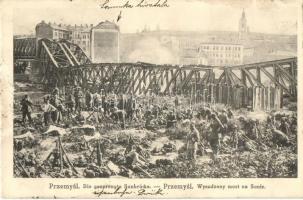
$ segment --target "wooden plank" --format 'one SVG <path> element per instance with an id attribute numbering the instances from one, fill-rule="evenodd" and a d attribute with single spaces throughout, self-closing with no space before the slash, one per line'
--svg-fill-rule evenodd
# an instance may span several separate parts
<path id="1" fill-rule="evenodd" d="M 52 61 L 55 66 L 55 67 L 59 68 L 57 61 L 55 60 L 52 54 L 49 50 L 47 46 L 44 42 L 43 40 L 42 43 L 42 44 L 49 57 Z"/>
<path id="2" fill-rule="evenodd" d="M 217 83 L 220 84 L 222 80 L 225 76 L 225 71 L 223 71 L 218 79 Z"/>
<path id="3" fill-rule="evenodd" d="M 129 67 L 131 68 L 129 68 L 130 70 L 128 76 L 126 79 L 127 82 L 126 83 L 127 88 L 126 88 L 125 92 L 128 93 L 134 92 L 132 87 L 131 86 L 134 80 L 135 75 L 137 71 L 136 72 L 136 68 Z"/>
<path id="4" fill-rule="evenodd" d="M 122 69 L 121 77 L 120 77 L 118 86 L 115 88 L 115 92 L 118 93 L 119 93 L 123 90 L 125 86 L 127 86 L 125 81 L 126 81 L 125 75 L 129 73 L 130 72 L 130 68 L 126 68 Z"/>
<path id="5" fill-rule="evenodd" d="M 282 75 L 285 75 L 289 80 L 294 82 L 294 84 L 297 84 L 297 80 L 286 71 L 283 67 L 278 64 L 275 65 L 279 68 L 278 69 L 284 74 Z"/>
<path id="6" fill-rule="evenodd" d="M 58 43 L 59 46 L 68 60 L 71 66 L 74 66 L 74 64 L 70 57 L 69 56 L 64 48 L 61 43 Z"/>
<path id="7" fill-rule="evenodd" d="M 230 69 L 225 70 L 227 71 L 227 76 L 232 86 L 234 86 L 236 84 L 234 79 L 233 78 L 230 73 Z"/>
<path id="8" fill-rule="evenodd" d="M 254 86 L 254 84 L 251 78 L 247 72 L 249 72 L 245 69 L 243 69 L 243 73 L 244 72 L 246 76 L 245 76 L 248 80 L 249 81 L 251 86 Z"/>
<path id="9" fill-rule="evenodd" d="M 257 66 L 256 71 L 257 77 L 256 78 L 259 83 L 263 83 L 261 81 L 261 77 L 260 68 L 258 67 Z"/>
<path id="10" fill-rule="evenodd" d="M 162 92 L 167 93 L 171 84 L 174 80 L 176 80 L 177 77 L 180 72 L 181 71 L 177 69 L 173 74 L 172 72 L 172 78 L 171 79 L 168 83 L 164 91 Z"/>
<path id="11" fill-rule="evenodd" d="M 153 74 L 153 77 L 151 78 L 149 83 L 144 93 L 146 94 L 147 93 L 149 89 L 151 89 L 152 86 L 154 82 L 157 84 L 157 73 L 161 70 L 162 72 L 163 68 L 162 70 L 160 69 L 154 69 L 156 70 L 152 70 Z"/>
<path id="12" fill-rule="evenodd" d="M 69 53 L 73 59 L 75 61 L 76 65 L 80 65 L 80 63 L 73 53 L 72 53 L 70 49 L 66 44 L 67 43 L 63 43 L 63 45 Z"/>
<path id="13" fill-rule="evenodd" d="M 150 70 L 147 74 L 144 68 L 143 73 L 143 77 L 140 78 L 142 79 L 140 79 L 138 84 L 134 91 L 135 95 L 140 87 L 141 90 L 141 84 L 146 78 L 149 74 L 150 73 L 152 72 Z"/>
<path id="14" fill-rule="evenodd" d="M 249 77 L 253 79 L 259 86 L 265 87 L 262 83 L 258 81 L 258 80 L 249 70 L 245 69 L 243 69 L 246 73 L 248 76 Z"/>
<path id="15" fill-rule="evenodd" d="M 236 84 L 244 86 L 240 78 L 231 70 L 230 71 L 231 76 L 233 76 L 236 80 L 237 78 L 238 83 Z"/>
<path id="16" fill-rule="evenodd" d="M 287 94 L 288 93 L 290 95 L 291 95 L 290 91 L 284 86 L 273 77 L 268 71 L 263 68 L 260 68 L 263 73 L 269 78 L 270 78 L 270 80 L 274 82 L 276 84 L 283 88 Z"/>
<path id="17" fill-rule="evenodd" d="M 180 86 L 181 90 L 182 90 L 184 86 L 186 86 L 189 81 L 192 77 L 194 73 L 194 70 L 190 71 L 190 72 L 184 80 L 182 81 Z"/>

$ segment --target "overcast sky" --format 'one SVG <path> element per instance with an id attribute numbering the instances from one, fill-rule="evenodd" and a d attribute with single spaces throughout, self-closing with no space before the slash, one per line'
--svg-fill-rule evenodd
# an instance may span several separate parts
<path id="1" fill-rule="evenodd" d="M 155 29 L 158 24 L 161 29 L 193 31 L 215 30 L 238 31 L 238 22 L 241 16 L 242 10 L 245 9 L 246 15 L 251 32 L 257 32 L 283 34 L 296 34 L 297 4 L 297 0 L 199 0 L 168 0 L 169 8 L 155 8 L 151 9 L 143 8 L 122 9 L 122 17 L 119 22 L 120 30 L 125 33 L 132 32 L 143 29 L 146 24 L 151 29 Z M 100 9 L 99 5 L 106 0 L 54 0 L 50 1 L 46 0 L 26 0 L 14 5 L 14 34 L 23 34 L 34 33 L 35 25 L 42 20 L 66 24 L 96 24 L 105 20 L 115 21 L 121 9 L 114 9 L 108 10 Z M 127 0 L 110 0 L 116 4 L 119 1 L 123 2 Z M 136 2 L 139 0 L 128 0 L 131 2 Z M 153 2 L 154 0 L 146 0 Z"/>

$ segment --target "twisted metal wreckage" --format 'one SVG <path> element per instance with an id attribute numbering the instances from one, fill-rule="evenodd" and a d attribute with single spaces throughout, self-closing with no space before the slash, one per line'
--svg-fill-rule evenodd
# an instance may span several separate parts
<path id="1" fill-rule="evenodd" d="M 282 100 L 285 95 L 296 98 L 297 94 L 297 57 L 265 62 L 223 67 L 214 66 L 196 65 L 176 66 L 178 65 L 157 65 L 145 63 L 93 63 L 79 46 L 68 41 L 64 40 L 56 41 L 48 39 L 26 38 L 21 39 L 14 39 L 14 61 L 31 62 L 33 66 L 37 66 L 36 72 L 38 77 L 42 77 L 40 81 L 49 87 L 56 86 L 60 88 L 64 88 L 70 86 L 79 86 L 86 89 L 95 88 L 102 89 L 107 93 L 113 92 L 116 93 L 131 94 L 184 95 L 201 99 L 205 102 L 222 103 L 238 108 L 250 106 L 256 108 L 267 110 L 278 108 L 282 106 Z"/>

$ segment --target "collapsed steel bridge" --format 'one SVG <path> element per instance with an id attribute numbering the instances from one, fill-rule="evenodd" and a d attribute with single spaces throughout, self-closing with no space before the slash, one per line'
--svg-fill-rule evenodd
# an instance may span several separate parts
<path id="1" fill-rule="evenodd" d="M 79 46 L 64 40 L 56 41 L 47 39 L 25 38 L 23 39 L 14 39 L 14 60 L 30 61 L 35 61 L 38 68 L 39 77 L 41 77 L 41 82 L 47 85 L 60 87 L 71 86 L 80 86 L 86 88 L 94 88 L 102 89 L 106 92 L 111 92 L 127 94 L 145 94 L 152 93 L 160 95 L 172 95 L 179 94 L 190 95 L 203 94 L 205 86 L 214 85 L 220 85 L 228 87 L 238 87 L 242 88 L 255 87 L 264 87 L 271 85 L 280 88 L 283 93 L 296 98 L 297 92 L 297 57 L 278 60 L 234 66 L 219 67 L 217 66 L 192 65 L 181 66 L 171 65 L 157 65 L 145 63 L 93 63 Z"/>

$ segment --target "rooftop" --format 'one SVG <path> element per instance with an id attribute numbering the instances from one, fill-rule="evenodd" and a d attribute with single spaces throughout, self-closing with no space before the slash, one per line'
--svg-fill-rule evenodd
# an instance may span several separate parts
<path id="1" fill-rule="evenodd" d="M 46 23 L 43 19 L 41 22 L 36 25 L 39 26 L 49 26 L 55 29 L 66 31 L 71 31 L 75 30 L 82 31 L 90 31 L 93 26 L 93 24 L 88 25 L 88 24 L 81 25 L 77 25 L 63 24 L 60 23 L 58 24 L 54 22 L 55 23 L 50 22 Z"/>
<path id="2" fill-rule="evenodd" d="M 119 26 L 113 22 L 111 22 L 107 20 L 105 21 L 99 23 L 99 24 L 92 28 L 95 29 L 114 29 L 119 30 Z"/>

